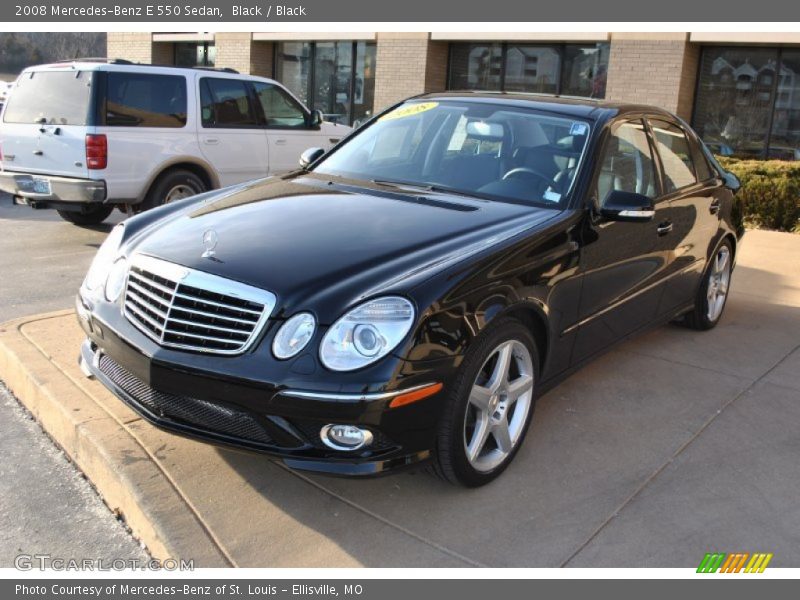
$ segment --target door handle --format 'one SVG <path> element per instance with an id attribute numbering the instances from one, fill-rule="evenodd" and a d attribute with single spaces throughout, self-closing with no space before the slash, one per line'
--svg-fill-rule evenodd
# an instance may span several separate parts
<path id="1" fill-rule="evenodd" d="M 665 235 L 671 232 L 673 228 L 673 223 L 668 221 L 660 224 L 657 228 L 657 232 L 659 236 Z"/>
<path id="2" fill-rule="evenodd" d="M 215 145 L 219 143 L 219 139 L 217 138 L 211 137 L 207 137 L 203 140 L 205 144 L 210 145 Z"/>
<path id="3" fill-rule="evenodd" d="M 715 215 L 719 213 L 721 206 L 719 199 L 715 198 L 711 203 L 709 207 L 709 210 L 712 215 Z"/>
<path id="4" fill-rule="evenodd" d="M 275 140 L 275 145 L 286 145 L 287 141 L 286 138 L 279 138 Z"/>

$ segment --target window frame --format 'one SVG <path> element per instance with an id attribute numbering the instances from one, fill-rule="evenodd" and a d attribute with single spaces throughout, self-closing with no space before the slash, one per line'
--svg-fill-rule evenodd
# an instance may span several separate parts
<path id="1" fill-rule="evenodd" d="M 655 177 L 655 196 L 652 200 L 655 205 L 665 197 L 664 189 L 663 174 L 661 168 L 660 157 L 657 153 L 651 129 L 645 113 L 625 113 L 605 123 L 603 137 L 598 145 L 597 158 L 590 182 L 588 198 L 588 204 L 599 210 L 603 207 L 605 199 L 599 199 L 598 188 L 599 177 L 602 171 L 603 160 L 611 138 L 614 134 L 615 129 L 627 123 L 638 121 L 642 123 L 650 151 L 653 164 L 653 170 Z"/>
<path id="2" fill-rule="evenodd" d="M 95 88 L 93 94 L 94 110 L 93 121 L 97 126 L 113 128 L 158 129 L 181 130 L 189 127 L 192 117 L 190 109 L 191 103 L 190 91 L 191 85 L 188 78 L 182 74 L 160 73 L 148 73 L 143 71 L 113 70 L 98 70 L 95 75 L 94 84 Z M 132 75 L 137 76 L 141 75 L 177 78 L 183 81 L 186 105 L 186 116 L 184 122 L 180 127 L 136 125 L 108 125 L 107 120 L 107 111 L 109 75 Z"/>
<path id="3" fill-rule="evenodd" d="M 199 124 L 201 129 L 239 129 L 244 130 L 265 129 L 264 121 L 260 112 L 260 104 L 254 94 L 254 90 L 249 80 L 235 77 L 223 77 L 203 76 L 198 78 L 199 113 L 198 118 Z M 215 97 L 208 81 L 209 80 L 234 81 L 240 83 L 244 86 L 248 100 L 248 104 L 255 123 L 251 125 L 219 125 L 215 124 L 211 125 L 207 125 L 204 121 L 203 116 L 203 86 L 207 84 L 209 93 L 213 100 Z"/>

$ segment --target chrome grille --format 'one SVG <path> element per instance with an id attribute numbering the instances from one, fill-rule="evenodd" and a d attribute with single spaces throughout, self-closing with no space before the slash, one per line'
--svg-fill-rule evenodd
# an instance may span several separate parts
<path id="1" fill-rule="evenodd" d="M 137 255 L 132 258 L 125 291 L 124 314 L 131 323 L 162 346 L 215 354 L 237 354 L 245 351 L 254 341 L 264 322 L 269 318 L 276 301 L 274 294 L 251 286 L 144 255 Z"/>

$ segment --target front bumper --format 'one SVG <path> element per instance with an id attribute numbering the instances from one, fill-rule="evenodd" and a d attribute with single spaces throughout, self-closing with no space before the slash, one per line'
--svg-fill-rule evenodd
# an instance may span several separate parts
<path id="1" fill-rule="evenodd" d="M 295 380 L 291 387 L 264 381 L 233 379 L 226 373 L 188 372 L 186 362 L 193 357 L 182 352 L 183 366 L 163 359 L 177 356 L 175 352 L 160 348 L 156 351 L 136 330 L 120 333 L 98 318 L 79 298 L 77 304 L 78 318 L 88 336 L 81 348 L 80 364 L 85 374 L 97 379 L 147 421 L 167 431 L 217 445 L 263 453 L 278 458 L 292 468 L 349 476 L 372 476 L 425 461 L 430 457 L 435 438 L 435 426 L 443 392 L 439 392 L 417 403 L 393 409 L 388 406 L 392 398 L 415 387 L 413 381 L 392 393 L 381 392 L 349 393 L 325 391 L 313 392 L 312 383 L 300 384 Z M 350 424 L 369 429 L 373 436 L 373 445 L 357 451 L 337 451 L 326 446 L 319 436 L 321 428 L 331 423 Z M 124 330 L 126 321 L 114 324 Z"/>
<path id="2" fill-rule="evenodd" d="M 73 178 L 8 171 L 2 171 L 0 175 L 0 190 L 8 193 L 26 204 L 45 204 L 53 202 L 80 203 L 102 203 L 106 198 L 107 193 L 105 181 Z M 38 179 L 48 184 L 50 189 L 49 193 L 37 190 L 35 183 Z"/>

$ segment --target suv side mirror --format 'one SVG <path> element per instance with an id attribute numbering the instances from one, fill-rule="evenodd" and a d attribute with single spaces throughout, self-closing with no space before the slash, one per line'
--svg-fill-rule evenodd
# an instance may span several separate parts
<path id="1" fill-rule="evenodd" d="M 309 118 L 309 127 L 318 127 L 323 123 L 324 117 L 322 111 L 317 109 L 311 111 Z"/>
<path id="2" fill-rule="evenodd" d="M 305 170 L 310 164 L 314 162 L 318 159 L 324 154 L 325 150 L 321 148 L 315 147 L 306 150 L 302 153 L 299 160 L 299 164 L 301 168 Z"/>
<path id="3" fill-rule="evenodd" d="M 637 193 L 614 190 L 609 193 L 600 209 L 600 214 L 607 219 L 612 221 L 645 222 L 649 221 L 654 217 L 655 213 L 653 201 L 649 197 Z"/>

